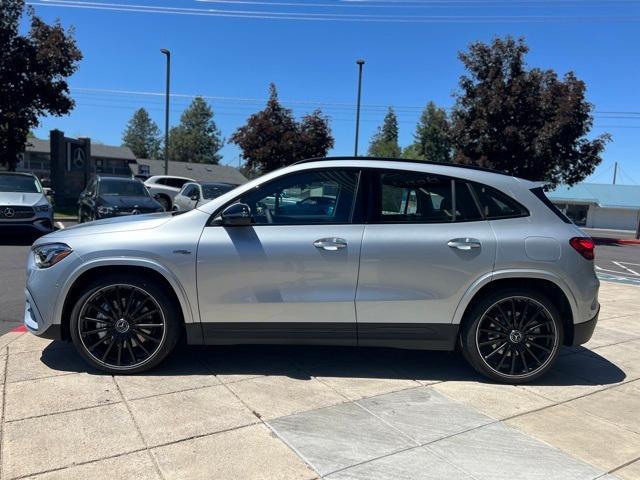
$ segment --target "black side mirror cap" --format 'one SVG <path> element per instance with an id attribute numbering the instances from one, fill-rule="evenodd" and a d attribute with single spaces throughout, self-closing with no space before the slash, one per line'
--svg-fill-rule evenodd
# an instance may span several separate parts
<path id="1" fill-rule="evenodd" d="M 214 224 L 226 226 L 247 226 L 253 224 L 253 219 L 250 207 L 243 203 L 236 203 L 229 206 L 222 211 L 221 214 L 214 219 Z"/>

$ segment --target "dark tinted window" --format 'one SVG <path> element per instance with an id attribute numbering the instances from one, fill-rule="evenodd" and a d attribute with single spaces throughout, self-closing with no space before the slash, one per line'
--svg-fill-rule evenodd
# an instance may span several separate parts
<path id="1" fill-rule="evenodd" d="M 311 224 L 350 223 L 358 179 L 358 172 L 354 170 L 327 170 L 298 173 L 290 175 L 270 183 L 243 197 L 240 201 L 249 205 L 252 211 L 256 224 Z"/>
<path id="2" fill-rule="evenodd" d="M 452 183 L 450 179 L 430 174 L 413 172 L 395 171 L 397 172 L 384 172 L 379 175 L 380 195 L 378 213 L 380 223 L 428 223 L 449 222 L 453 220 L 452 190 Z"/>
<path id="3" fill-rule="evenodd" d="M 203 197 L 206 199 L 213 199 L 218 197 L 225 193 L 226 193 L 235 188 L 233 185 L 217 184 L 202 184 Z"/>
<path id="4" fill-rule="evenodd" d="M 182 187 L 185 183 L 189 182 L 189 180 L 174 178 L 168 178 L 166 179 L 165 180 L 165 184 L 168 186 L 176 188 L 182 188 Z"/>
<path id="5" fill-rule="evenodd" d="M 41 191 L 40 185 L 35 177 L 28 175 L 0 175 L 0 192 L 11 192 L 34 193 L 40 193 Z"/>
<path id="6" fill-rule="evenodd" d="M 531 189 L 531 192 L 539 199 L 555 214 L 565 223 L 572 223 L 572 221 L 559 210 L 548 198 L 545 194 L 542 186 L 537 188 Z M 585 218 L 586 221 L 586 215 Z"/>
<path id="7" fill-rule="evenodd" d="M 456 211 L 456 221 L 470 221 L 481 220 L 482 216 L 478 208 L 478 206 L 471 193 L 469 185 L 465 182 L 456 180 L 455 185 Z"/>
<path id="8" fill-rule="evenodd" d="M 129 196 L 148 196 L 147 191 L 144 185 L 140 181 L 134 180 L 102 179 L 99 184 L 99 194 L 102 195 Z"/>
<path id="9" fill-rule="evenodd" d="M 183 196 L 190 197 L 197 193 L 197 186 L 195 185 L 189 185 L 185 187 L 182 194 Z"/>
<path id="10" fill-rule="evenodd" d="M 484 214 L 487 219 L 509 218 L 527 215 L 528 212 L 517 202 L 503 193 L 489 186 L 478 184 L 472 184 L 475 191 Z"/>

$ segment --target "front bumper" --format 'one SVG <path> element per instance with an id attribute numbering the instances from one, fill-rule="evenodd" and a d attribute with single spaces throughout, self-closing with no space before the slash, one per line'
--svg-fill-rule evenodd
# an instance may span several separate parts
<path id="1" fill-rule="evenodd" d="M 599 307 L 598 311 L 592 319 L 585 322 L 574 324 L 573 329 L 573 338 L 572 345 L 575 346 L 581 345 L 587 343 L 591 338 L 596 326 L 598 320 L 599 312 Z"/>
<path id="2" fill-rule="evenodd" d="M 52 220 L 48 217 L 37 217 L 30 220 L 29 219 L 16 221 L 0 221 L 0 229 L 5 230 L 12 230 L 16 231 L 29 229 L 41 233 L 51 233 L 54 229 L 54 225 Z"/>

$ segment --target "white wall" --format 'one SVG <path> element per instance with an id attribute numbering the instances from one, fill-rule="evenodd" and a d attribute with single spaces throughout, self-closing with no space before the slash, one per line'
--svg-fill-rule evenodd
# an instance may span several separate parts
<path id="1" fill-rule="evenodd" d="M 594 228 L 616 229 L 625 230 L 635 230 L 637 225 L 638 217 L 638 210 L 628 209 L 603 208 L 591 205 L 589 209 L 587 221 L 587 227 Z"/>

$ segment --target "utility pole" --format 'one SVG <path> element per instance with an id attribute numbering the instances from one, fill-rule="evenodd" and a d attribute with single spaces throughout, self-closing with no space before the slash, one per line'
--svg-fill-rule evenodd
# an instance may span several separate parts
<path id="1" fill-rule="evenodd" d="M 355 151 L 354 156 L 358 157 L 358 147 L 359 133 L 360 113 L 361 95 L 362 73 L 363 66 L 365 61 L 361 59 L 357 59 L 356 63 L 359 69 L 358 79 L 357 98 L 356 118 L 355 141 Z"/>
<path id="2" fill-rule="evenodd" d="M 613 184 L 614 185 L 616 184 L 617 174 L 618 167 L 618 163 L 617 160 L 614 164 Z"/>
<path id="3" fill-rule="evenodd" d="M 166 56 L 166 90 L 165 113 L 165 131 L 164 154 L 164 174 L 168 176 L 169 156 L 169 151 L 168 147 L 169 141 L 169 117 L 170 95 L 170 74 L 171 54 L 168 49 L 161 49 L 160 52 Z"/>

